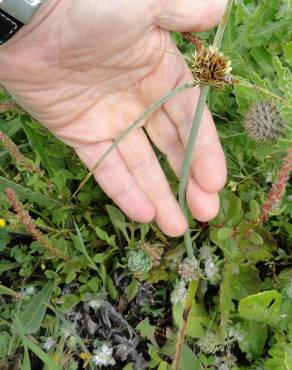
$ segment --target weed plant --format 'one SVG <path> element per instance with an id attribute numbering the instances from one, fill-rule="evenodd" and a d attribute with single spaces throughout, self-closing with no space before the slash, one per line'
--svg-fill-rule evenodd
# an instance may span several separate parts
<path id="1" fill-rule="evenodd" d="M 1 91 L 0 146 L 0 369 L 73 369 L 84 368 L 184 370 L 197 369 L 242 370 L 246 369 L 285 370 L 292 369 L 292 191 L 289 177 L 292 167 L 292 109 L 292 5 L 290 0 L 268 1 L 240 0 L 232 7 L 220 49 L 223 54 L 223 88 L 211 88 L 208 99 L 226 155 L 229 175 L 226 187 L 220 194 L 221 206 L 218 216 L 208 224 L 194 221 L 188 213 L 189 233 L 184 238 L 168 238 L 153 224 L 146 225 L 132 222 L 107 198 L 69 148 L 50 135 L 32 118 L 13 103 L 6 91 Z M 213 44 L 214 31 L 197 35 L 173 34 L 176 42 L 193 69 L 195 82 L 203 85 L 202 105 L 215 76 L 209 77 L 198 67 L 202 59 L 210 61 L 209 46 Z M 162 154 L 157 153 L 175 194 L 184 199 L 183 181 L 179 184 Z M 163 99 L 144 114 L 149 115 Z M 198 113 L 195 128 L 200 121 Z"/>

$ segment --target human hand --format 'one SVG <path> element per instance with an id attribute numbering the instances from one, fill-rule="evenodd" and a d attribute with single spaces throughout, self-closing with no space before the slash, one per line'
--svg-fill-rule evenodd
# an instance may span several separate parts
<path id="1" fill-rule="evenodd" d="M 91 169 L 117 136 L 154 102 L 172 89 L 193 79 L 182 56 L 171 39 L 168 30 L 183 31 L 199 31 L 211 28 L 220 20 L 226 4 L 226 0 L 146 0 L 142 1 L 128 0 L 121 1 L 115 0 L 46 0 L 30 24 L 17 33 L 0 51 L 0 81 L 13 95 L 18 102 L 56 136 L 74 149 L 82 161 Z M 94 173 L 96 180 L 104 190 L 129 217 L 140 222 L 155 220 L 163 232 L 171 236 L 177 236 L 185 231 L 187 223 L 165 177 L 145 132 L 153 142 L 166 156 L 175 173 L 180 174 L 187 140 L 199 93 L 198 89 L 191 89 L 172 99 L 167 103 L 145 123 L 144 127 L 134 131 L 104 160 Z M 194 217 L 202 221 L 210 220 L 217 214 L 219 207 L 218 191 L 224 186 L 226 179 L 225 159 L 211 115 L 206 108 L 198 135 L 187 192 L 187 202 Z"/>

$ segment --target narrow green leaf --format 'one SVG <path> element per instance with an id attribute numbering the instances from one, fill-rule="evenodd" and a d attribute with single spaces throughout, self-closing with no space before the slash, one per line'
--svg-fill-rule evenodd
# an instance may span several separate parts
<path id="1" fill-rule="evenodd" d="M 44 150 L 45 142 L 45 138 L 40 135 L 37 131 L 37 130 L 30 127 L 27 123 L 22 120 L 22 125 L 27 137 L 33 148 L 36 153 L 44 166 L 50 174 L 53 177 L 53 173 L 51 169 L 55 167 L 54 164 L 46 154 L 46 151 Z"/>
<path id="2" fill-rule="evenodd" d="M 16 323 L 15 328 L 18 334 L 22 341 L 23 345 L 27 346 L 34 354 L 42 360 L 44 364 L 48 366 L 50 370 L 61 370 L 57 364 L 39 347 L 33 342 L 28 338 L 25 336 L 23 328 L 19 319 L 17 317 L 16 319 Z"/>
<path id="3" fill-rule="evenodd" d="M 6 287 L 1 284 L 0 285 L 0 294 L 3 295 L 16 296 L 20 295 L 11 289 Z"/>
<path id="4" fill-rule="evenodd" d="M 58 205 L 58 206 L 62 205 L 62 202 L 54 198 L 50 197 L 49 197 L 38 192 L 33 191 L 28 188 L 26 188 L 19 184 L 17 184 L 1 176 L 0 177 L 0 192 L 4 192 L 6 188 L 10 188 L 14 190 L 19 199 L 22 201 L 28 200 L 30 202 L 36 203 L 42 206 L 47 206 L 49 207 Z"/>
<path id="5" fill-rule="evenodd" d="M 34 333 L 39 329 L 41 325 L 47 309 L 47 305 L 52 295 L 53 290 L 54 286 L 54 283 L 50 281 L 45 285 L 39 293 L 37 293 L 29 305 L 21 312 L 19 316 L 19 320 L 22 325 L 25 334 L 30 334 Z"/>
<path id="6" fill-rule="evenodd" d="M 133 278 L 129 286 L 128 286 L 126 291 L 128 302 L 131 302 L 134 298 L 138 292 L 139 286 L 139 284 L 137 280 Z"/>
<path id="7" fill-rule="evenodd" d="M 29 355 L 28 351 L 27 346 L 24 346 L 24 352 L 23 361 L 22 370 L 31 370 L 31 367 L 30 362 Z"/>
<path id="8" fill-rule="evenodd" d="M 16 262 L 11 263 L 9 262 L 4 262 L 0 263 L 0 275 L 4 272 L 9 271 L 20 266 L 20 264 Z"/>
<path id="9" fill-rule="evenodd" d="M 75 229 L 77 234 L 78 242 L 80 243 L 74 243 L 80 252 L 82 252 L 84 256 L 85 256 L 89 263 L 89 266 L 96 271 L 98 271 L 98 268 L 93 261 L 93 260 L 89 255 L 85 246 L 83 238 L 80 230 L 77 224 L 74 221 Z"/>

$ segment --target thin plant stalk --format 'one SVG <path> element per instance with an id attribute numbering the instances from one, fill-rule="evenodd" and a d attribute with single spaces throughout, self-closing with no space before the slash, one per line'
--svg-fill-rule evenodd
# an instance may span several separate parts
<path id="1" fill-rule="evenodd" d="M 236 77 L 235 81 L 239 83 L 241 85 L 249 88 L 258 90 L 260 92 L 282 102 L 282 103 L 290 108 L 292 108 L 292 104 L 286 100 L 282 97 L 273 93 L 270 91 L 257 85 L 253 84 L 243 80 Z"/>
<path id="2" fill-rule="evenodd" d="M 203 86 L 201 89 L 198 103 L 195 115 L 190 134 L 187 146 L 184 160 L 183 165 L 182 174 L 180 178 L 179 189 L 179 203 L 183 211 L 186 218 L 187 218 L 186 193 L 186 189 L 189 178 L 189 174 L 192 157 L 194 146 L 197 136 L 200 124 L 205 107 L 207 97 L 209 90 L 209 86 Z M 189 227 L 184 235 L 185 245 L 188 257 L 192 259 L 194 256 L 193 248 L 190 233 Z"/>
<path id="3" fill-rule="evenodd" d="M 209 86 L 201 86 L 199 101 L 197 105 L 193 123 L 187 146 L 186 153 L 184 158 L 183 169 L 180 179 L 179 194 L 179 202 L 183 212 L 187 216 L 186 195 L 186 191 L 189 175 L 190 168 L 193 152 L 203 113 L 209 91 Z M 184 342 L 188 320 L 190 311 L 196 290 L 198 283 L 198 279 L 191 281 L 188 288 L 187 298 L 184 305 L 182 320 L 179 329 L 175 355 L 172 365 L 172 370 L 177 370 L 179 366 L 182 348 Z M 214 41 L 213 46 L 219 49 L 231 10 L 233 4 L 233 0 L 228 0 L 227 8 L 218 28 Z M 189 226 L 184 236 L 186 250 L 189 258 L 194 258 L 193 246 L 191 240 L 190 231 Z"/>
<path id="4" fill-rule="evenodd" d="M 178 339 L 176 345 L 176 351 L 174 359 L 172 365 L 171 370 L 177 370 L 179 367 L 182 349 L 187 328 L 188 319 L 191 308 L 193 303 L 197 288 L 198 284 L 198 280 L 192 280 L 189 285 L 185 302 L 183 312 L 182 318 L 179 329 L 178 335 Z"/>
<path id="5" fill-rule="evenodd" d="M 193 81 L 190 81 L 175 89 L 170 92 L 157 101 L 151 106 L 120 135 L 116 139 L 113 143 L 105 152 L 99 159 L 95 165 L 88 174 L 85 178 L 80 184 L 78 188 L 73 194 L 70 199 L 71 199 L 78 193 L 93 174 L 96 169 L 105 158 L 117 147 L 119 143 L 123 141 L 131 131 L 139 127 L 143 121 L 147 118 L 165 103 L 173 97 L 187 89 L 194 87 Z"/>
<path id="6" fill-rule="evenodd" d="M 234 0 L 228 0 L 227 7 L 226 5 L 226 10 L 224 14 L 218 27 L 217 32 L 214 39 L 213 44 L 214 47 L 219 48 L 221 44 L 224 33 L 226 28 L 231 11 Z"/>

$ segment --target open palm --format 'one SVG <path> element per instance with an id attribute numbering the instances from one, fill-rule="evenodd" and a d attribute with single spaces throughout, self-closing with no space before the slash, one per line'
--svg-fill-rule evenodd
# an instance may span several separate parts
<path id="1" fill-rule="evenodd" d="M 126 0 L 122 2 L 117 0 L 47 0 L 29 26 L 23 28 L 0 52 L 0 80 L 20 104 L 61 140 L 74 148 L 80 158 L 88 168 L 92 168 L 98 159 L 112 143 L 114 139 L 156 100 L 172 89 L 192 79 L 184 60 L 172 41 L 168 30 L 203 30 L 216 24 L 224 10 L 225 1 L 221 0 L 170 0 L 166 1 L 150 0 L 144 1 Z M 129 217 L 140 222 L 147 222 L 154 219 L 165 233 L 173 236 L 182 234 L 186 227 L 186 221 L 170 188 L 151 145 L 150 140 L 165 154 L 175 173 L 180 174 L 186 144 L 198 95 L 198 89 L 192 89 L 172 99 L 157 112 L 140 128 L 131 133 L 118 147 L 95 171 L 95 178 L 102 188 Z M 187 191 L 187 202 L 195 218 L 205 221 L 210 219 L 218 213 L 219 202 L 217 193 L 224 185 L 226 177 L 225 159 L 211 116 L 206 107 L 193 159 L 191 174 Z"/>

